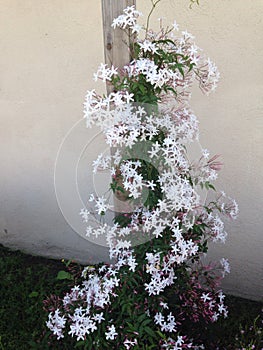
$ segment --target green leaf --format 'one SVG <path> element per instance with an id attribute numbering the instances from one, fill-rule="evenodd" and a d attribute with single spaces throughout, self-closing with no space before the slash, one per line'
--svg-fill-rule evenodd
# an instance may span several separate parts
<path id="1" fill-rule="evenodd" d="M 144 313 L 142 313 L 138 318 L 137 320 L 139 324 L 140 323 L 146 319 L 147 318 L 148 320 L 148 316 Z"/>
<path id="2" fill-rule="evenodd" d="M 83 341 L 78 341 L 76 345 L 75 344 L 75 348 L 78 348 L 83 346 L 84 344 L 85 346 L 85 342 Z"/>
<path id="3" fill-rule="evenodd" d="M 216 191 L 216 189 L 210 182 L 209 187 L 209 188 L 214 189 L 212 190 Z"/>
<path id="4" fill-rule="evenodd" d="M 29 298 L 33 298 L 38 296 L 40 294 L 36 291 L 32 291 L 29 295 Z"/>
<path id="5" fill-rule="evenodd" d="M 146 325 L 152 322 L 152 320 L 148 318 L 142 322 L 141 326 L 145 327 Z"/>
<path id="6" fill-rule="evenodd" d="M 165 335 L 160 331 L 157 331 L 157 333 L 162 339 L 166 339 Z"/>
<path id="7" fill-rule="evenodd" d="M 69 280 L 73 280 L 73 276 L 69 273 L 63 270 L 62 270 L 60 271 L 59 271 L 56 278 L 59 280 L 64 280 L 68 279 Z"/>
<path id="8" fill-rule="evenodd" d="M 145 327 L 144 329 L 147 334 L 153 338 L 157 338 L 157 337 L 154 331 L 149 327 Z"/>

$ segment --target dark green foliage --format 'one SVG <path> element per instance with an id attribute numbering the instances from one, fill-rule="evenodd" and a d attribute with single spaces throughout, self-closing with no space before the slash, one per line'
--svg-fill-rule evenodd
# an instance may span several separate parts
<path id="1" fill-rule="evenodd" d="M 0 350 L 20 350 L 37 349 L 41 350 L 50 349 L 72 349 L 72 347 L 65 348 L 59 344 L 48 347 L 49 337 L 45 324 L 47 314 L 43 309 L 43 300 L 52 293 L 62 295 L 68 288 L 69 280 L 61 281 L 56 278 L 59 271 L 65 269 L 64 264 L 59 261 L 26 255 L 18 251 L 12 251 L 0 245 L 0 268 L 1 278 L 0 293 L 1 297 L 0 316 Z"/>

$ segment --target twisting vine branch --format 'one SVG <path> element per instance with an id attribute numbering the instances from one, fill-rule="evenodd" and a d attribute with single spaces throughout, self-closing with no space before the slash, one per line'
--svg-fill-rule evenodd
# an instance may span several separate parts
<path id="1" fill-rule="evenodd" d="M 152 6 L 152 7 L 148 15 L 146 23 L 146 38 L 148 33 L 149 27 L 150 18 L 157 5 L 161 0 L 155 0 L 157 1 L 151 0 Z"/>

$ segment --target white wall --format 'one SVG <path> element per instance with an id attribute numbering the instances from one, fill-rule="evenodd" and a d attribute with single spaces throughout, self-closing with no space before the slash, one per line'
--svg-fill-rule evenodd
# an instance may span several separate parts
<path id="1" fill-rule="evenodd" d="M 78 1 L 2 0 L 0 4 L 0 43 L 1 47 L 0 68 L 1 152 L 1 193 L 0 197 L 1 217 L 0 221 L 1 243 L 37 254 L 60 257 L 99 261 L 105 254 L 101 247 L 92 245 L 74 232 L 65 220 L 58 207 L 53 184 L 55 160 L 61 141 L 72 126 L 82 118 L 83 103 L 86 90 L 93 87 L 92 75 L 99 62 L 103 61 L 102 32 L 100 1 Z"/>
<path id="2" fill-rule="evenodd" d="M 70 227 L 59 210 L 54 189 L 54 167 L 58 149 L 65 135 L 82 117 L 82 105 L 86 90 L 96 87 L 91 77 L 97 66 L 103 59 L 100 0 L 49 1 L 31 0 L 0 0 L 0 37 L 1 53 L 0 58 L 1 168 L 0 179 L 0 242 L 37 254 L 62 258 L 75 258 L 82 261 L 98 261 L 106 257 L 106 252 L 101 246 L 93 245 L 78 234 Z M 191 105 L 200 119 L 201 143 L 213 153 L 222 154 L 225 166 L 217 185 L 239 201 L 240 215 L 236 222 L 228 224 L 229 237 L 226 246 L 216 246 L 212 255 L 229 257 L 232 267 L 232 273 L 224 282 L 225 289 L 235 294 L 260 299 L 263 294 L 263 212 L 263 155 L 262 151 L 263 141 L 263 44 L 262 40 L 263 24 L 262 20 L 263 6 L 262 0 L 245 1 L 237 0 L 200 0 L 201 5 L 188 9 L 188 0 L 163 0 L 152 18 L 166 17 L 168 23 L 175 18 L 182 29 L 186 29 L 195 35 L 197 44 L 217 63 L 222 76 L 218 91 L 208 98 L 195 91 Z M 85 140 L 89 143 L 96 131 L 87 131 L 80 123 L 73 131 L 73 140 L 67 139 L 64 146 L 74 161 Z M 102 144 L 99 136 L 89 146 L 79 169 L 85 169 L 91 160 L 94 153 Z M 68 168 L 58 174 L 66 186 L 74 177 Z M 137 0 L 138 8 L 147 14 L 151 0 Z M 87 170 L 87 194 L 92 182 L 91 175 Z M 66 199 L 73 196 L 68 188 Z M 85 186 L 85 177 L 79 180 Z M 71 149 L 74 141 L 79 142 Z"/>

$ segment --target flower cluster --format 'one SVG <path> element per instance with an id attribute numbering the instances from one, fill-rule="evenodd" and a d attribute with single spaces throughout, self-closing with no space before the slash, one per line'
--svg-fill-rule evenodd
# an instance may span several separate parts
<path id="1" fill-rule="evenodd" d="M 230 272 L 228 261 L 223 258 L 218 266 L 205 266 L 201 260 L 207 251 L 209 242 L 226 241 L 226 235 L 222 215 L 235 219 L 238 209 L 236 202 L 221 192 L 212 201 L 203 202 L 201 192 L 216 192 L 213 183 L 221 166 L 218 156 L 210 157 L 207 150 L 203 149 L 198 160 L 192 159 L 188 150 L 198 139 L 198 121 L 189 105 L 192 83 L 197 80 L 202 91 L 208 94 L 215 89 L 219 78 L 217 68 L 194 43 L 193 36 L 186 31 L 177 37 L 178 26 L 174 24 L 171 28 L 162 28 L 156 33 L 139 25 L 136 20 L 141 14 L 132 6 L 125 9 L 123 14 L 114 20 L 113 27 L 119 27 L 132 34 L 137 33 L 138 37 L 131 36 L 131 61 L 124 67 L 109 67 L 102 63 L 94 77 L 114 86 L 113 92 L 106 96 L 99 96 L 94 90 L 87 92 L 84 113 L 88 126 L 96 125 L 101 127 L 107 145 L 113 148 L 110 156 L 99 155 L 93 164 L 95 173 L 101 170 L 109 169 L 112 179 L 110 186 L 113 195 L 122 202 L 121 209 L 116 213 L 112 224 L 103 219 L 113 207 L 108 197 L 91 194 L 87 207 L 81 210 L 80 215 L 87 224 L 86 236 L 103 236 L 109 248 L 109 256 L 114 262 L 84 269 L 81 283 L 66 294 L 60 304 L 49 315 L 48 327 L 58 339 L 64 336 L 65 332 L 88 344 L 90 349 L 149 349 L 197 349 L 202 347 L 192 335 L 184 333 L 187 321 L 195 322 L 199 321 L 214 322 L 222 315 L 226 317 L 227 312 L 222 291 L 217 289 L 220 279 Z M 144 30 L 145 39 L 139 39 Z"/>

